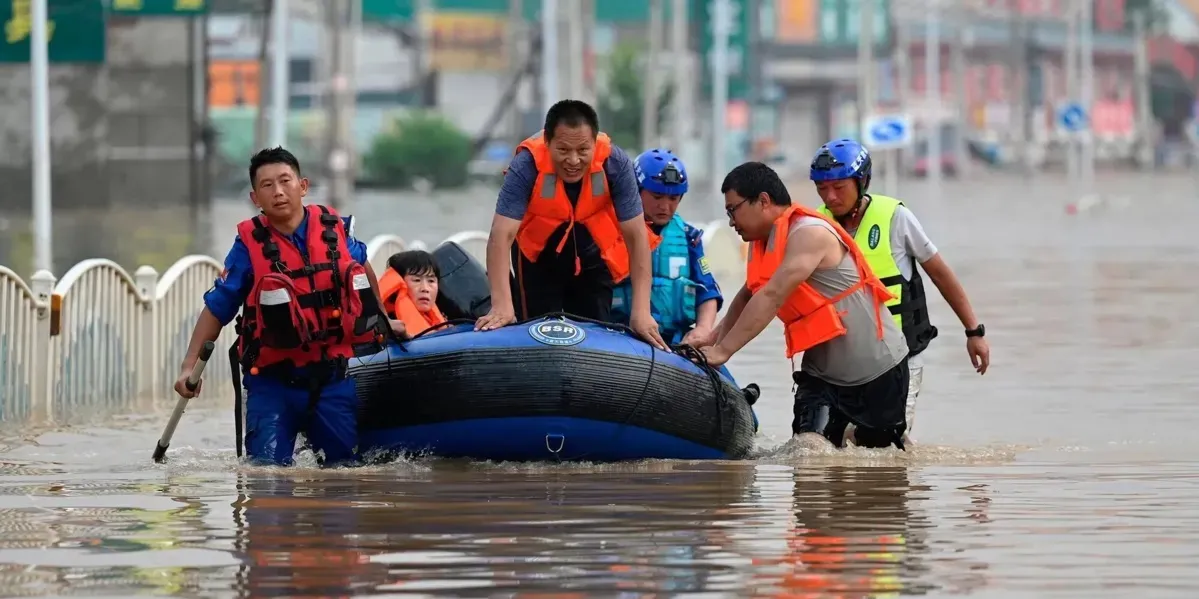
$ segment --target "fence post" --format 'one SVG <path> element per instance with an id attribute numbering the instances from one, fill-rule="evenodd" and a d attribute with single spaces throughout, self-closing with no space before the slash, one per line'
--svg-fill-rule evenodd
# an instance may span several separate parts
<path id="1" fill-rule="evenodd" d="M 135 270 L 134 277 L 142 307 L 138 329 L 138 338 L 136 344 L 137 390 L 139 397 L 144 397 L 159 390 L 159 377 L 160 371 L 154 357 L 160 355 L 157 310 L 157 291 L 158 273 L 152 266 L 144 265 Z"/>
<path id="2" fill-rule="evenodd" d="M 35 325 L 34 345 L 32 359 L 32 368 L 31 395 L 33 402 L 33 411 L 36 420 L 46 421 L 53 417 L 52 411 L 53 401 L 51 395 L 54 390 L 51 375 L 54 369 L 50 363 L 51 357 L 50 347 L 51 299 L 57 278 L 49 270 L 39 270 L 30 278 L 30 288 L 34 295 L 37 303 L 37 319 Z"/>

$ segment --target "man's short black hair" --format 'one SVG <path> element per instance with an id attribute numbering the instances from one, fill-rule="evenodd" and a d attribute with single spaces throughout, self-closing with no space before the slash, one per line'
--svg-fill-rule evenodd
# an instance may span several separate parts
<path id="1" fill-rule="evenodd" d="M 258 170 L 262 167 L 271 164 L 285 164 L 291 167 L 295 172 L 297 177 L 302 177 L 300 165 L 298 159 L 289 151 L 281 147 L 263 149 L 256 153 L 250 160 L 249 173 L 251 185 L 256 187 L 256 175 Z"/>
<path id="2" fill-rule="evenodd" d="M 726 193 L 731 190 L 743 198 L 753 201 L 757 200 L 761 193 L 766 193 L 774 205 L 789 206 L 792 202 L 788 191 L 778 175 L 772 168 L 762 162 L 746 162 L 731 170 L 724 179 L 721 188 L 721 194 Z"/>
<path id="3" fill-rule="evenodd" d="M 596 136 L 599 131 L 599 121 L 597 113 L 593 107 L 583 101 L 566 99 L 557 102 L 547 111 L 544 126 L 544 135 L 547 141 L 552 140 L 555 129 L 560 125 L 572 128 L 587 124 L 592 130 L 592 137 Z"/>
<path id="4" fill-rule="evenodd" d="M 440 270 L 436 261 L 431 253 L 420 250 L 409 250 L 394 254 L 388 260 L 388 266 L 402 276 L 412 275 L 417 276 L 431 274 L 441 280 Z"/>

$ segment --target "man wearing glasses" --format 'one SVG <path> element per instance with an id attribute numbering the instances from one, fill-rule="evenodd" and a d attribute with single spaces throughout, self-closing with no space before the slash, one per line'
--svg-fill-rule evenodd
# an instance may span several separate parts
<path id="1" fill-rule="evenodd" d="M 796 390 L 792 428 L 797 437 L 823 437 L 839 448 L 844 445 L 847 425 L 855 425 L 853 444 L 864 447 L 904 446 L 905 408 L 909 382 L 907 342 L 885 305 L 893 296 L 872 271 L 852 237 L 834 220 L 800 204 L 794 204 L 776 172 L 761 162 L 747 162 L 731 170 L 721 186 L 731 226 L 751 245 L 746 280 L 717 328 L 716 343 L 702 350 L 709 364 L 720 365 L 762 332 L 776 316 L 783 322 L 787 358 L 803 353 L 801 368 L 792 374 Z M 842 175 L 869 168 L 869 154 L 861 153 L 840 157 L 826 145 L 811 163 L 811 179 L 822 182 L 832 174 Z"/>

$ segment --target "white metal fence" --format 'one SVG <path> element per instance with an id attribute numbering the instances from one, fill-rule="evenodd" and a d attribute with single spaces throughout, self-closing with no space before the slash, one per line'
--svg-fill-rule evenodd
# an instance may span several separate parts
<path id="1" fill-rule="evenodd" d="M 221 261 L 208 256 L 192 255 L 182 258 L 160 275 L 154 268 L 144 265 L 131 274 L 112 261 L 92 258 L 76 264 L 59 279 L 47 271 L 39 271 L 26 282 L 9 269 L 0 265 L 0 423 L 8 424 L 38 421 L 73 423 L 120 413 L 168 408 L 170 403 L 153 401 L 169 397 L 196 318 L 202 307 L 202 297 L 224 270 Z M 741 268 L 744 252 L 742 243 L 723 221 L 714 221 L 705 227 L 704 240 L 711 268 L 718 273 Z M 206 372 L 205 399 L 230 397 L 228 351 L 235 338 L 233 327 L 225 327 Z M 410 244 L 396 235 L 381 235 L 368 242 L 369 262 L 380 273 L 391 255 L 409 248 L 427 248 L 417 240 Z M 463 231 L 450 236 L 446 241 L 453 241 L 484 263 L 487 232 Z"/>

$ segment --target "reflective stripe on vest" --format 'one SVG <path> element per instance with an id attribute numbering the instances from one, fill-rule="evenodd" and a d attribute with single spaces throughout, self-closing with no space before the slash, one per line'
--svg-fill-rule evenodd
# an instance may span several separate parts
<path id="1" fill-rule="evenodd" d="M 651 300 L 651 314 L 659 324 L 661 334 L 670 342 L 672 337 L 678 339 L 696 323 L 696 289 L 699 285 L 691 279 L 689 242 L 686 235 L 686 224 L 677 213 L 656 237 L 657 244 L 651 255 L 652 275 Z M 627 324 L 631 316 L 632 289 L 630 280 L 614 288 L 612 310 L 613 319 Z"/>
<path id="2" fill-rule="evenodd" d="M 557 176 L 553 174 L 546 174 L 543 178 L 540 194 L 540 199 L 554 199 L 557 192 Z M 603 172 L 596 172 L 590 174 L 592 195 L 593 198 L 598 198 L 606 195 L 606 174 Z"/>
<path id="3" fill-rule="evenodd" d="M 892 197 L 870 194 L 870 200 L 854 235 L 854 240 L 874 273 L 895 297 L 886 304 L 896 323 L 902 330 L 908 343 L 910 356 L 922 352 L 936 335 L 936 329 L 930 324 L 922 281 L 915 257 L 911 258 L 912 280 L 905 279 L 892 251 L 891 239 L 892 225 L 895 213 L 902 202 Z M 822 205 L 819 212 L 832 218 L 832 212 Z"/>

